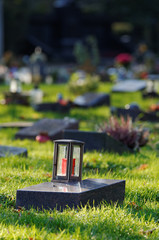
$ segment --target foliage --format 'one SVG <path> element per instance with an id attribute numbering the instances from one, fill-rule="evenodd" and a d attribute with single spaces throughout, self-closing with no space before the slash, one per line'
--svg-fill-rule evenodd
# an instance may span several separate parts
<path id="1" fill-rule="evenodd" d="M 79 71 L 72 73 L 72 75 L 70 77 L 69 84 L 68 82 L 68 87 L 70 91 L 70 92 L 74 92 L 74 94 L 82 94 L 88 92 L 97 90 L 99 83 L 99 76 L 94 74 L 93 75 L 86 73 L 85 73 L 81 71 Z"/>
<path id="2" fill-rule="evenodd" d="M 134 127 L 133 124 L 131 117 L 129 117 L 126 119 L 125 120 L 123 116 L 120 117 L 120 121 L 118 120 L 116 116 L 111 116 L 109 121 L 109 125 L 108 123 L 103 124 L 105 125 L 100 126 L 99 130 L 106 133 L 111 136 L 115 139 L 122 142 L 128 146 L 129 148 L 133 148 L 135 150 L 139 149 L 139 147 L 144 146 L 148 141 L 149 132 L 147 129 Z"/>
<path id="3" fill-rule="evenodd" d="M 97 66 L 99 62 L 99 52 L 97 44 L 97 41 L 95 37 L 93 36 L 88 36 L 85 41 L 85 43 L 84 43 L 81 41 L 76 42 L 74 48 L 74 54 L 76 58 L 77 63 L 80 65 L 84 64 L 89 60 L 91 61 L 92 65 Z"/>

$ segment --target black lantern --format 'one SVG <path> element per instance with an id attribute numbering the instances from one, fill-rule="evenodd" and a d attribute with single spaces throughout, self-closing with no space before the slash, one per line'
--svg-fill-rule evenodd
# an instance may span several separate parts
<path id="1" fill-rule="evenodd" d="M 82 164 L 83 158 L 84 142 L 73 140 L 64 139 L 62 140 L 55 140 L 54 143 L 53 175 L 51 182 L 46 182 L 35 185 L 21 189 L 17 189 L 16 203 L 16 207 L 23 206 L 27 209 L 31 207 L 42 209 L 55 209 L 62 210 L 67 207 L 74 208 L 78 207 L 83 206 L 89 202 L 89 206 L 95 206 L 102 201 L 107 201 L 108 203 L 117 202 L 123 202 L 125 193 L 125 180 L 101 179 L 88 179 L 82 180 Z"/>
<path id="2" fill-rule="evenodd" d="M 64 139 L 62 140 L 58 140 L 54 141 L 54 150 L 53 169 L 53 176 L 52 181 L 59 181 L 63 182 L 74 181 L 81 181 L 82 175 L 82 168 L 83 156 L 84 146 L 84 142 L 73 140 Z"/>

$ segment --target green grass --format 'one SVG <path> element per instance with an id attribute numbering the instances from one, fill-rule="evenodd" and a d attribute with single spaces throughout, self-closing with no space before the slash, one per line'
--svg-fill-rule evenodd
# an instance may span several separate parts
<path id="1" fill-rule="evenodd" d="M 33 209 L 27 210 L 23 209 L 19 211 L 15 208 L 16 194 L 17 189 L 48 181 L 51 181 L 53 158 L 53 143 L 49 142 L 42 144 L 29 140 L 15 140 L 14 136 L 18 129 L 0 129 L 0 144 L 24 147 L 28 148 L 28 158 L 18 157 L 6 157 L 0 159 L 0 239 L 42 239 L 63 239 L 88 240 L 93 239 L 97 240 L 138 239 L 159 239 L 159 151 L 157 143 L 159 140 L 159 133 L 157 125 L 150 123 L 144 123 L 144 125 L 149 127 L 151 131 L 149 144 L 144 147 L 138 152 L 133 154 L 127 153 L 120 155 L 115 153 L 99 152 L 88 152 L 84 154 L 83 171 L 83 179 L 87 178 L 126 179 L 126 190 L 124 203 L 119 205 L 109 205 L 104 201 L 100 206 L 91 208 L 89 205 L 80 209 L 67 209 L 61 212 L 55 210 L 45 211 L 38 211 Z M 56 118 L 61 118 L 67 115 L 58 113 L 37 113 L 31 107 L 27 107 L 10 105 L 11 106 L 0 106 L 0 122 L 4 122 L 24 120 L 35 121 L 43 117 Z M 69 117 L 80 119 L 80 130 L 94 130 L 97 123 L 102 121 L 108 118 L 110 114 L 108 107 L 98 107 L 93 109 L 72 109 L 68 115 Z M 130 94 L 111 94 L 111 101 L 113 106 L 122 106 L 130 102 L 137 102 L 142 108 L 147 109 L 155 100 L 143 100 L 140 93 L 134 93 Z M 73 100 L 75 96 L 69 93 L 66 85 L 55 85 L 51 86 L 41 85 L 41 87 L 45 93 L 44 101 L 54 101 L 59 91 L 66 97 Z M 106 92 L 110 92 L 111 84 L 103 83 L 100 86 L 99 91 Z M 8 88 L 5 86 L 0 86 L 0 99 L 4 98 L 2 92 Z M 25 91 L 31 89 L 31 86 L 24 86 Z"/>

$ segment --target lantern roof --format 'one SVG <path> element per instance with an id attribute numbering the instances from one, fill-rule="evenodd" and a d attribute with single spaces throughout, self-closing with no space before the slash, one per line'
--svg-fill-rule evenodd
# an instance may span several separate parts
<path id="1" fill-rule="evenodd" d="M 71 143 L 84 144 L 84 142 L 78 140 L 68 139 L 62 139 L 58 140 L 54 140 L 55 143 Z"/>

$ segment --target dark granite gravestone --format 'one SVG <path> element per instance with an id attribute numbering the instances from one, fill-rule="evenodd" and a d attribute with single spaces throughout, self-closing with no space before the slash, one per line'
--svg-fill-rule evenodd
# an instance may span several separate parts
<path id="1" fill-rule="evenodd" d="M 13 155 L 19 155 L 27 157 L 27 149 L 19 147 L 5 146 L 0 146 L 0 157 L 3 157 Z"/>
<path id="2" fill-rule="evenodd" d="M 77 120 L 69 118 L 59 119 L 49 119 L 45 118 L 40 120 L 35 123 L 30 127 L 22 129 L 16 133 L 15 138 L 26 139 L 24 138 L 31 139 L 35 139 L 37 135 L 38 135 L 43 132 L 47 133 L 51 140 L 59 139 L 62 138 L 62 131 L 65 129 L 78 129 L 79 122 Z"/>
<path id="3" fill-rule="evenodd" d="M 54 141 L 53 173 L 52 182 L 46 182 L 21 189 L 17 190 L 16 199 L 16 207 L 24 207 L 27 209 L 33 207 L 37 209 L 53 209 L 62 210 L 69 207 L 71 208 L 75 208 L 83 206 L 89 203 L 89 206 L 95 206 L 104 201 L 108 203 L 122 203 L 124 199 L 125 193 L 125 180 L 103 179 L 88 179 L 82 180 L 82 172 L 83 152 L 84 142 L 71 140 L 62 139 Z"/>
<path id="4" fill-rule="evenodd" d="M 16 93 L 9 92 L 5 92 L 4 95 L 5 99 L 5 103 L 8 104 L 17 104 L 24 105 L 28 106 L 29 104 L 29 93 L 21 92 L 23 93 L 14 92 Z"/>
<path id="5" fill-rule="evenodd" d="M 83 206 L 89 202 L 89 206 L 97 206 L 101 201 L 105 201 L 108 203 L 113 203 L 117 202 L 122 203 L 124 199 L 125 193 L 125 180 L 101 179 L 86 179 L 82 181 L 74 183 L 70 182 L 66 183 L 52 182 L 47 182 L 32 186 L 17 190 L 16 203 L 16 207 L 24 207 L 28 209 L 32 207 L 40 209 L 52 209 L 56 208 L 58 210 L 62 210 L 68 207 L 75 208 Z"/>
<path id="6" fill-rule="evenodd" d="M 154 122 L 158 122 L 159 120 L 159 112 L 158 111 L 150 112 L 152 111 L 148 112 L 144 112 L 139 118 L 140 121 L 145 121 Z"/>
<path id="7" fill-rule="evenodd" d="M 87 93 L 83 95 L 77 97 L 74 101 L 75 102 L 73 102 L 76 107 L 85 107 L 85 108 L 97 106 L 104 105 L 110 105 L 110 98 L 109 94 L 101 93 L 94 93 L 88 92 L 90 93 Z"/>
<path id="8" fill-rule="evenodd" d="M 66 139 L 72 139 L 81 141 L 85 142 L 85 146 L 84 150 L 86 151 L 90 151 L 94 150 L 99 151 L 104 151 L 121 153 L 126 152 L 133 152 L 133 149 L 128 148 L 128 147 L 121 142 L 118 141 L 113 138 L 105 133 L 85 131 L 69 130 L 64 130 L 63 133 L 63 138 Z"/>
<path id="9" fill-rule="evenodd" d="M 29 127 L 33 125 L 33 122 L 8 122 L 6 123 L 0 123 L 0 128 L 22 128 Z"/>
<path id="10" fill-rule="evenodd" d="M 61 104 L 57 102 L 55 103 L 48 102 L 44 103 L 36 104 L 34 107 L 35 110 L 39 112 L 55 111 L 60 112 L 68 112 L 70 109 L 72 105 L 73 104 L 69 103 L 65 105 L 61 105 Z"/>
<path id="11" fill-rule="evenodd" d="M 147 91 L 143 92 L 142 97 L 145 98 L 159 98 L 159 95 L 156 91 L 146 92 Z"/>
<path id="12" fill-rule="evenodd" d="M 112 115 L 115 115 L 119 117 L 123 116 L 126 119 L 129 115 L 132 119 L 132 121 L 138 120 L 142 121 L 146 121 L 155 122 L 159 121 L 159 112 L 157 111 L 150 111 L 146 112 L 140 109 L 128 109 L 124 108 L 112 107 L 110 110 Z"/>
<path id="13" fill-rule="evenodd" d="M 139 109 L 135 108 L 134 109 L 128 108 L 130 109 L 115 107 L 111 107 L 110 110 L 112 115 L 116 115 L 118 117 L 124 116 L 122 117 L 127 118 L 128 116 L 132 118 L 132 121 L 135 121 L 139 115 L 139 113 L 140 115 L 143 111 L 138 108 Z"/>
<path id="14" fill-rule="evenodd" d="M 139 80 L 134 79 L 130 80 L 125 80 L 121 81 L 115 85 L 112 89 L 112 92 L 132 92 L 141 91 L 146 88 L 146 81 L 142 80 Z"/>

